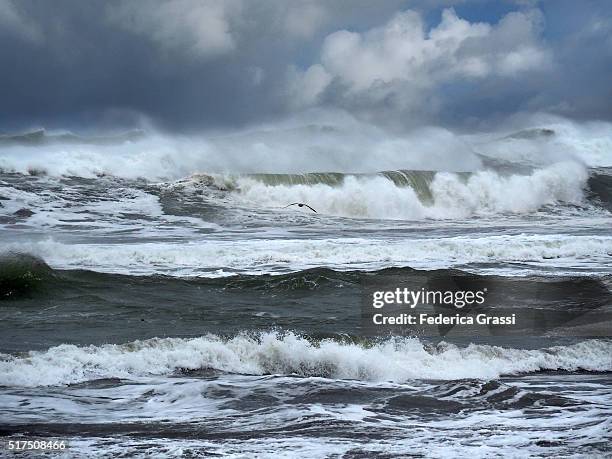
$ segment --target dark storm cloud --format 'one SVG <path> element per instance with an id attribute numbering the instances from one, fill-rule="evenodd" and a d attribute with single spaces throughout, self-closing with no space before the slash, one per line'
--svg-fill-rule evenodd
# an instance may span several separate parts
<path id="1" fill-rule="evenodd" d="M 293 2 L 230 0 L 121 1 L 37 0 L 0 0 L 0 128 L 8 130 L 37 125 L 80 128 L 136 124 L 144 118 L 171 130 L 233 127 L 283 116 L 316 106 L 340 108 L 383 124 L 400 118 L 407 123 L 469 124 L 519 111 L 548 111 L 585 118 L 612 119 L 609 103 L 612 35 L 608 2 L 507 2 L 488 5 L 482 1 L 344 1 L 330 2 L 307 0 Z M 412 34 L 421 26 L 422 34 Z M 456 9 L 441 11 L 450 5 Z"/>

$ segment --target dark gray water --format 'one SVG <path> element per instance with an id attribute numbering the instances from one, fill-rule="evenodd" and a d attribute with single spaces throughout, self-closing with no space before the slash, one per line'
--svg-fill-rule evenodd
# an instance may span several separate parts
<path id="1" fill-rule="evenodd" d="M 610 455 L 612 343 L 610 339 L 612 252 L 609 170 L 564 164 L 549 167 L 459 174 L 401 171 L 350 176 L 345 174 L 198 176 L 174 181 L 4 173 L 0 175 L 0 238 L 5 256 L 0 262 L 0 432 L 5 438 L 32 437 L 69 439 L 71 457 L 109 456 L 194 457 L 211 455 L 280 457 L 392 457 L 515 456 L 517 452 L 542 457 Z M 470 289 L 489 288 L 487 307 L 541 311 L 539 325 L 506 336 L 429 338 L 369 336 L 364 332 L 361 303 L 368 283 L 388 279 L 405 281 L 450 279 Z M 295 201 L 312 203 L 318 214 L 282 205 Z M 599 318 L 576 327 L 576 318 L 593 313 Z"/>

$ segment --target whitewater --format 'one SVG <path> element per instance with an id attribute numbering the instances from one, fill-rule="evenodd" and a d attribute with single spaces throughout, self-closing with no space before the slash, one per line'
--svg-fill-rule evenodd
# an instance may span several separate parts
<path id="1" fill-rule="evenodd" d="M 241 131 L 178 136 L 151 131 L 90 137 L 46 130 L 0 137 L 0 415 L 3 429 L 12 434 L 68 438 L 74 458 L 117 453 L 161 457 L 220 455 L 291 458 L 297 449 L 313 457 L 399 455 L 408 450 L 422 456 L 512 457 L 518 448 L 540 457 L 599 456 L 610 454 L 607 439 L 612 431 L 612 346 L 609 336 L 612 324 L 612 129 L 608 123 L 581 123 L 545 116 L 499 132 L 461 134 L 434 126 L 407 133 L 390 133 L 354 120 L 300 124 L 294 120 Z M 360 310 L 366 283 L 391 281 L 415 285 L 442 280 L 492 290 L 488 307 L 529 308 L 542 312 L 537 321 L 513 336 L 365 336 Z M 318 212 L 286 205 L 304 201 Z"/>

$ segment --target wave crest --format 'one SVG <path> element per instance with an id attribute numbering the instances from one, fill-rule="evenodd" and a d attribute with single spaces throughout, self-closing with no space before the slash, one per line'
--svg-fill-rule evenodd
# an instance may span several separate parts
<path id="1" fill-rule="evenodd" d="M 252 176 L 239 178 L 237 182 L 237 198 L 246 204 L 279 207 L 291 202 L 306 202 L 322 213 L 346 217 L 392 219 L 455 218 L 502 213 L 526 213 L 536 211 L 545 205 L 566 204 L 579 205 L 583 203 L 584 191 L 588 178 L 588 173 L 582 165 L 572 162 L 563 162 L 535 171 L 529 175 L 505 175 L 492 171 L 482 171 L 469 174 L 423 172 L 421 176 L 413 172 L 411 176 L 402 171 L 396 171 L 397 176 L 383 175 L 369 175 L 305 174 L 300 180 L 287 177 L 283 180 L 275 176 Z"/>
<path id="2" fill-rule="evenodd" d="M 608 265 L 612 246 L 612 237 L 604 236 L 525 235 L 491 236 L 478 238 L 464 237 L 388 240 L 368 240 L 361 238 L 328 239 L 307 241 L 295 239 L 273 241 L 257 240 L 236 242 L 210 239 L 203 244 L 150 243 L 132 244 L 128 248 L 120 246 L 89 244 L 70 245 L 51 240 L 29 243 L 16 243 L 8 245 L 9 249 L 36 254 L 56 268 L 69 269 L 85 269 L 130 274 L 144 274 L 159 273 L 177 276 L 226 276 L 235 273 L 269 273 L 293 271 L 323 266 L 342 270 L 351 269 L 373 270 L 394 266 L 408 266 L 427 269 L 452 267 L 472 263 L 508 263 L 515 262 L 530 263 L 534 266 L 577 267 L 589 267 L 593 272 Z"/>
<path id="3" fill-rule="evenodd" d="M 14 299 L 30 295 L 41 288 L 45 280 L 52 276 L 53 270 L 40 258 L 28 254 L 16 253 L 7 253 L 0 255 L 0 300 Z"/>
<path id="4" fill-rule="evenodd" d="M 212 369 L 225 372 L 256 375 L 275 374 L 362 380 L 404 382 L 414 379 L 454 380 L 470 378 L 477 379 L 491 379 L 504 375 L 535 372 L 545 370 L 586 371 L 612 371 L 612 362 L 609 357 L 612 350 L 612 341 L 591 340 L 568 346 L 560 346 L 537 350 L 513 349 L 496 346 L 471 344 L 463 348 L 447 343 L 429 346 L 414 338 L 396 338 L 368 345 L 342 343 L 328 339 L 316 342 L 292 333 L 281 334 L 269 332 L 256 335 L 239 335 L 225 340 L 213 335 L 190 339 L 170 338 L 131 342 L 126 344 L 79 347 L 72 345 L 61 345 L 42 352 L 32 351 L 22 357 L 4 356 L 0 364 L 0 384 L 7 386 L 36 386 L 68 384 L 103 378 L 127 378 L 171 374 L 179 370 Z"/>

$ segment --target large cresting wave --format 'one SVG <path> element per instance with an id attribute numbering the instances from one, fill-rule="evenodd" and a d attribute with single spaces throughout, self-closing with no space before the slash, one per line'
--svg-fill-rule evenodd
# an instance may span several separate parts
<path id="1" fill-rule="evenodd" d="M 223 133 L 205 133 L 189 136 L 169 135 L 153 131 L 133 131 L 117 135 L 82 136 L 66 132 L 54 133 L 40 130 L 14 135 L 0 135 L 0 171 L 11 172 L 86 177 L 109 175 L 128 179 L 175 180 L 197 172 L 216 173 L 301 173 L 312 171 L 366 172 L 380 170 L 414 169 L 444 171 L 476 171 L 491 163 L 512 163 L 539 167 L 570 160 L 593 167 L 612 166 L 612 123 L 580 123 L 552 116 L 535 116 L 488 133 L 460 134 L 445 128 L 432 126 L 416 128 L 402 133 L 392 132 L 340 113 L 312 113 L 300 118 Z"/>
<path id="2" fill-rule="evenodd" d="M 255 335 L 241 334 L 227 340 L 211 335 L 191 339 L 173 338 L 158 338 L 119 345 L 86 346 L 62 345 L 41 352 L 32 351 L 22 356 L 1 355 L 0 364 L 0 386 L 30 386 L 61 385 L 105 378 L 129 378 L 171 374 L 178 371 L 208 369 L 232 373 L 257 375 L 274 374 L 361 380 L 404 382 L 415 379 L 454 380 L 470 378 L 477 379 L 493 379 L 500 376 L 549 370 L 578 371 L 612 371 L 612 341 L 591 340 L 571 345 L 535 350 L 515 349 L 496 346 L 471 344 L 465 348 L 446 343 L 427 345 L 415 338 L 391 339 L 367 345 L 340 342 L 328 339 L 317 342 L 291 333 L 266 332 Z"/>
<path id="3" fill-rule="evenodd" d="M 562 162 L 525 174 L 504 174 L 490 170 L 469 173 L 398 171 L 367 175 L 323 174 L 307 174 L 300 176 L 257 175 L 238 178 L 234 189 L 238 200 L 250 205 L 262 205 L 268 207 L 280 207 L 293 202 L 306 202 L 321 213 L 346 217 L 392 219 L 440 219 L 504 213 L 527 213 L 536 211 L 544 206 L 561 204 L 580 205 L 584 203 L 588 174 L 585 167 L 575 162 Z"/>
<path id="4" fill-rule="evenodd" d="M 358 269 L 370 271 L 392 266 L 408 266 L 425 269 L 456 267 L 472 263 L 526 263 L 534 266 L 564 268 L 588 268 L 594 273 L 608 265 L 612 251 L 612 236 L 583 236 L 529 235 L 525 234 L 512 236 L 421 238 L 386 240 L 354 238 L 321 239 L 305 241 L 301 239 L 227 241 L 209 238 L 203 242 L 183 243 L 133 243 L 128 246 L 105 244 L 67 244 L 49 239 L 37 242 L 5 244 L 5 249 L 17 253 L 30 253 L 42 258 L 55 268 L 68 269 L 93 269 L 97 271 L 146 275 L 155 273 L 176 276 L 193 276 L 216 277 L 242 273 L 281 273 L 323 266 L 339 270 Z"/>

